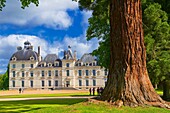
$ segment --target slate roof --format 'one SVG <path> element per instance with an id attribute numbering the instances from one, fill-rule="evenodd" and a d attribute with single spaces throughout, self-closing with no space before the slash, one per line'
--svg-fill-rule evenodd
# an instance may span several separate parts
<path id="1" fill-rule="evenodd" d="M 28 49 L 22 49 L 24 50 L 19 50 L 13 54 L 11 58 L 10 59 L 11 61 L 13 57 L 14 57 L 18 58 L 15 60 L 30 60 L 30 56 L 31 58 L 33 55 L 34 59 L 34 60 L 38 60 L 38 53 L 32 50 Z"/>
<path id="2" fill-rule="evenodd" d="M 50 63 L 54 63 L 54 60 L 55 62 L 58 58 L 59 57 L 55 54 L 48 54 L 44 59 L 45 62 Z"/>
<path id="3" fill-rule="evenodd" d="M 81 57 L 80 62 L 87 63 L 89 63 L 95 61 L 95 57 L 88 53 L 85 54 Z"/>

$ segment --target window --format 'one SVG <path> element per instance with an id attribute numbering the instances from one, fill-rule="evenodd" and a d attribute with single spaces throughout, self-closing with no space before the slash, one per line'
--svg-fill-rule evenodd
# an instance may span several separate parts
<path id="1" fill-rule="evenodd" d="M 22 64 L 22 68 L 25 68 L 25 64 Z"/>
<path id="2" fill-rule="evenodd" d="M 93 80 L 93 86 L 96 86 L 96 80 Z"/>
<path id="3" fill-rule="evenodd" d="M 26 76 L 25 75 L 24 71 L 22 71 L 22 77 Z"/>
<path id="4" fill-rule="evenodd" d="M 13 63 L 12 68 L 16 68 L 16 65 L 14 64 Z"/>
<path id="5" fill-rule="evenodd" d="M 33 68 L 35 66 L 32 64 L 30 64 L 30 67 Z"/>
<path id="6" fill-rule="evenodd" d="M 49 86 L 51 86 L 51 80 L 49 80 L 48 83 Z"/>
<path id="7" fill-rule="evenodd" d="M 58 70 L 55 70 L 55 76 L 58 76 Z"/>
<path id="8" fill-rule="evenodd" d="M 42 80 L 42 87 L 46 86 L 45 85 L 44 80 Z"/>
<path id="9" fill-rule="evenodd" d="M 30 83 L 30 87 L 33 87 L 33 81 L 31 79 Z"/>
<path id="10" fill-rule="evenodd" d="M 30 74 L 31 77 L 33 77 L 33 71 L 31 71 Z"/>
<path id="11" fill-rule="evenodd" d="M 89 74 L 87 69 L 86 72 L 86 76 L 90 75 Z"/>
<path id="12" fill-rule="evenodd" d="M 11 72 L 13 73 L 13 77 L 15 77 L 15 71 Z"/>
<path id="13" fill-rule="evenodd" d="M 82 86 L 82 80 L 79 80 L 79 86 Z"/>
<path id="14" fill-rule="evenodd" d="M 53 65 L 50 63 L 49 62 L 48 67 L 51 67 Z"/>
<path id="15" fill-rule="evenodd" d="M 95 64 L 97 63 L 93 62 L 93 66 L 97 65 Z"/>
<path id="16" fill-rule="evenodd" d="M 70 83 L 70 81 L 66 81 L 66 87 L 69 87 Z"/>
<path id="17" fill-rule="evenodd" d="M 69 63 L 66 63 L 66 67 L 69 67 Z"/>
<path id="18" fill-rule="evenodd" d="M 81 66 L 81 63 L 79 63 L 79 66 Z"/>
<path id="19" fill-rule="evenodd" d="M 12 81 L 12 87 L 15 87 L 15 81 Z"/>
<path id="20" fill-rule="evenodd" d="M 44 64 L 41 64 L 41 67 L 44 67 Z"/>
<path id="21" fill-rule="evenodd" d="M 58 80 L 55 81 L 55 86 L 58 86 Z"/>
<path id="22" fill-rule="evenodd" d="M 105 72 L 105 76 L 107 76 L 108 73 L 106 68 L 104 71 Z"/>
<path id="23" fill-rule="evenodd" d="M 56 67 L 60 66 L 59 65 L 59 63 L 56 63 Z"/>
<path id="24" fill-rule="evenodd" d="M 51 70 L 48 71 L 48 75 L 50 78 L 51 74 Z"/>
<path id="25" fill-rule="evenodd" d="M 86 80 L 86 86 L 89 86 L 89 80 Z"/>
<path id="26" fill-rule="evenodd" d="M 93 70 L 93 76 L 96 76 L 96 70 Z"/>
<path id="27" fill-rule="evenodd" d="M 66 70 L 66 73 L 68 77 L 69 75 L 69 70 Z"/>
<path id="28" fill-rule="evenodd" d="M 21 81 L 21 86 L 24 87 L 24 80 Z"/>
<path id="29" fill-rule="evenodd" d="M 44 71 L 42 71 L 42 77 L 44 77 Z"/>
<path id="30" fill-rule="evenodd" d="M 79 76 L 82 76 L 82 70 L 78 70 Z"/>

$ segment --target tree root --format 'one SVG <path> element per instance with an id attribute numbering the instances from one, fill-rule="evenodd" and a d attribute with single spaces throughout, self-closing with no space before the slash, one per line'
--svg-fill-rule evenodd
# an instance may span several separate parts
<path id="1" fill-rule="evenodd" d="M 88 102 L 91 103 L 98 104 L 102 104 L 114 106 L 119 108 L 120 107 L 124 106 L 135 107 L 140 107 L 138 106 L 143 107 L 152 107 L 150 106 L 154 107 L 165 108 L 170 110 L 170 102 L 162 101 L 164 102 L 147 102 L 144 104 L 136 104 L 132 102 L 131 104 L 129 101 L 129 104 L 125 104 L 122 100 L 118 100 L 114 102 L 110 101 L 111 102 L 106 101 L 102 101 L 98 99 L 94 98 L 92 99 L 88 99 Z"/>

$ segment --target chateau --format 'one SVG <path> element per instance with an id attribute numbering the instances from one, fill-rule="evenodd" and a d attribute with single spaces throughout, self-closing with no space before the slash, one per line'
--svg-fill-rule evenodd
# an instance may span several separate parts
<path id="1" fill-rule="evenodd" d="M 49 54 L 43 59 L 41 56 L 41 50 L 39 45 L 38 50 L 38 52 L 34 51 L 33 47 L 29 41 L 24 42 L 24 48 L 20 47 L 21 46 L 17 47 L 17 51 L 11 56 L 9 64 L 10 64 L 9 73 L 9 90 L 22 88 L 27 89 L 73 89 L 71 88 L 78 89 L 88 89 L 94 87 L 104 87 L 107 79 L 107 70 L 98 65 L 98 63 L 94 56 L 90 54 L 85 54 L 79 59 L 77 59 L 76 55 L 76 51 L 72 52 L 71 48 L 69 45 L 68 50 L 64 51 L 64 54 L 62 59 L 61 59 L 55 54 Z"/>

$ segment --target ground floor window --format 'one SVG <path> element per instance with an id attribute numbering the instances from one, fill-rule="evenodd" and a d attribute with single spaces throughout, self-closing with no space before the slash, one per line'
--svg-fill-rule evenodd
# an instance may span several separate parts
<path id="1" fill-rule="evenodd" d="M 89 86 L 89 80 L 86 80 L 86 86 Z"/>
<path id="2" fill-rule="evenodd" d="M 49 80 L 48 83 L 49 86 L 51 86 L 51 80 Z"/>
<path id="3" fill-rule="evenodd" d="M 66 87 L 69 87 L 70 83 L 70 81 L 66 81 Z"/>
<path id="4" fill-rule="evenodd" d="M 23 88 L 24 86 L 24 80 L 22 80 L 21 85 Z"/>
<path id="5" fill-rule="evenodd" d="M 93 86 L 96 86 L 96 80 L 93 80 Z"/>
<path id="6" fill-rule="evenodd" d="M 82 86 L 82 80 L 79 80 L 79 86 Z"/>
<path id="7" fill-rule="evenodd" d="M 12 87 L 15 87 L 15 81 L 12 81 Z"/>
<path id="8" fill-rule="evenodd" d="M 58 80 L 55 81 L 55 86 L 58 86 Z"/>
<path id="9" fill-rule="evenodd" d="M 30 86 L 33 87 L 33 81 L 31 79 L 30 84 Z"/>
<path id="10" fill-rule="evenodd" d="M 42 80 L 42 87 L 44 87 L 45 83 L 44 84 L 44 80 Z"/>

